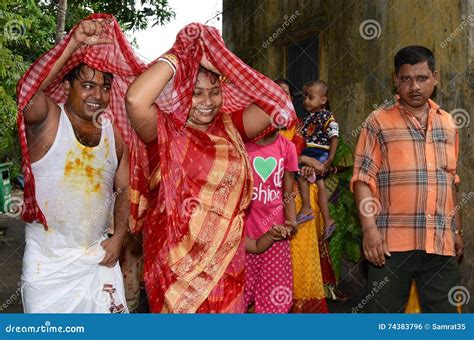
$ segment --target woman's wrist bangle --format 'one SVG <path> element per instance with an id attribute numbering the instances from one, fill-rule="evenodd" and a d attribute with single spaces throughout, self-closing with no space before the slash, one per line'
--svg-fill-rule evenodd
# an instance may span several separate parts
<path id="1" fill-rule="evenodd" d="M 168 60 L 164 58 L 159 58 L 158 61 L 162 61 L 168 64 L 169 65 L 173 72 L 173 77 L 174 77 L 176 73 L 176 69 L 172 63 Z"/>
<path id="2" fill-rule="evenodd" d="M 297 227 L 298 225 L 296 221 L 285 221 L 285 223 L 294 227 Z"/>
<path id="3" fill-rule="evenodd" d="M 157 61 L 162 61 L 166 63 L 172 68 L 173 72 L 173 76 L 175 76 L 177 68 L 176 66 L 178 61 L 176 56 L 171 54 L 166 54 L 157 59 L 159 60 Z"/>
<path id="4" fill-rule="evenodd" d="M 458 230 L 456 230 L 458 229 L 454 230 L 455 235 L 460 235 L 462 238 L 464 235 L 464 233 L 462 229 Z"/>

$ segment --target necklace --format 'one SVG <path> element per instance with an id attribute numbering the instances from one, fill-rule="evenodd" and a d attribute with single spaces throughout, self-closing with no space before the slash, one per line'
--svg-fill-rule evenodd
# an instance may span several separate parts
<path id="1" fill-rule="evenodd" d="M 421 126 L 423 130 L 426 130 L 427 128 L 427 121 L 429 110 L 429 105 L 418 118 L 416 115 L 415 118 L 417 119 Z"/>

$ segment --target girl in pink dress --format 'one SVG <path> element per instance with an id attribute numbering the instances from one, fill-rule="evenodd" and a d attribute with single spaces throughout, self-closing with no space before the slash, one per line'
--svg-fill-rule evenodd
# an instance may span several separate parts
<path id="1" fill-rule="evenodd" d="M 292 295 L 293 285 L 290 249 L 288 236 L 296 231 L 296 212 L 293 193 L 294 173 L 298 171 L 297 153 L 294 145 L 276 131 L 255 142 L 247 142 L 246 146 L 254 178 L 254 184 L 251 202 L 246 215 L 246 235 L 248 239 L 260 239 L 265 236 L 274 240 L 282 239 L 275 236 L 280 234 L 284 239 L 271 245 L 268 250 L 261 253 L 255 253 L 263 250 L 250 249 L 247 241 L 247 246 L 244 296 L 246 307 L 255 302 L 255 313 L 288 313 L 293 301 Z"/>

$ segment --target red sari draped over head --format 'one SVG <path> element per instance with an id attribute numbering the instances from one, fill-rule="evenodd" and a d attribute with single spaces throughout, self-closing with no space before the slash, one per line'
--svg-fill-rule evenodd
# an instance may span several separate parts
<path id="1" fill-rule="evenodd" d="M 93 14 L 84 20 L 101 19 L 107 22 L 106 27 L 101 34 L 113 40 L 112 44 L 92 45 L 94 46 L 85 45 L 75 51 L 44 92 L 57 103 L 64 103 L 67 98 L 61 85 L 64 76 L 72 69 L 83 63 L 96 70 L 113 74 L 109 105 L 102 113 L 117 126 L 130 151 L 130 173 L 135 174 L 132 186 L 137 189 L 144 190 L 147 176 L 146 152 L 145 147 L 132 128 L 126 115 L 124 98 L 128 87 L 131 83 L 147 66 L 136 56 L 114 17 L 107 14 Z M 37 221 L 47 227 L 47 220 L 37 204 L 35 193 L 35 183 L 31 168 L 26 137 L 26 132 L 23 114 L 30 102 L 35 100 L 34 96 L 42 83 L 48 75 L 70 41 L 77 26 L 77 24 L 62 41 L 49 51 L 41 56 L 27 71 L 20 80 L 17 87 L 18 114 L 17 122 L 23 159 L 22 168 L 25 180 L 23 219 L 28 222 Z M 139 212 L 138 204 L 131 204 L 131 216 L 137 216 Z"/>
<path id="2" fill-rule="evenodd" d="M 253 102 L 270 115 L 273 123 L 262 135 L 274 129 L 276 125 L 291 124 L 296 116 L 291 102 L 280 87 L 267 78 L 249 67 L 227 49 L 218 31 L 214 28 L 198 24 L 190 24 L 180 31 L 172 48 L 163 56 L 176 62 L 176 74 L 156 100 L 158 138 L 157 143 L 149 146 L 150 157 L 158 155 L 158 159 L 149 161 L 157 164 L 151 177 L 150 186 L 151 192 L 147 199 L 150 205 L 143 225 L 144 247 L 144 275 L 151 311 L 156 312 L 190 313 L 195 312 L 243 312 L 244 250 L 243 212 L 251 200 L 252 181 L 251 173 L 241 136 L 232 122 L 231 113 L 241 112 Z M 207 57 L 227 80 L 222 82 L 223 106 L 210 127 L 204 132 L 186 125 L 202 53 L 200 42 L 202 40 Z"/>

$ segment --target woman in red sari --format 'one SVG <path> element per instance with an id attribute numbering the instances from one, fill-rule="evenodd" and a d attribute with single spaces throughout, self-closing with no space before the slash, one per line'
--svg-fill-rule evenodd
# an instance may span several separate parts
<path id="1" fill-rule="evenodd" d="M 141 193 L 132 193 L 131 200 L 148 206 L 143 225 L 144 249 L 144 279 L 152 312 L 189 313 L 238 313 L 243 312 L 244 252 L 243 212 L 251 198 L 252 179 L 242 139 L 253 139 L 272 129 L 272 121 L 291 121 L 295 116 L 293 108 L 277 85 L 246 65 L 225 48 L 222 39 L 214 28 L 192 23 L 180 32 L 172 49 L 144 72 L 129 87 L 126 98 L 127 112 L 134 129 L 149 149 L 150 165 L 155 165 L 149 183 L 150 192 L 145 199 Z"/>

